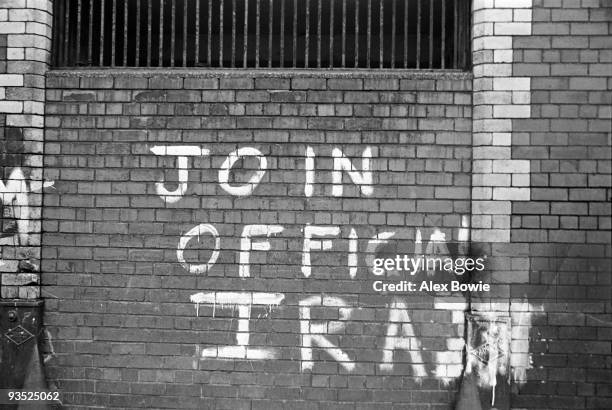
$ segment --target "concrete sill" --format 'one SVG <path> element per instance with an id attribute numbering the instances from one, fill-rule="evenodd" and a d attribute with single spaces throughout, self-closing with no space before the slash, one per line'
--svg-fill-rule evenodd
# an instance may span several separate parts
<path id="1" fill-rule="evenodd" d="M 141 77 L 164 76 L 196 77 L 203 78 L 243 78 L 247 77 L 262 78 L 342 78 L 411 79 L 424 80 L 428 79 L 437 80 L 472 80 L 472 71 L 450 70 L 422 70 L 410 69 L 404 70 L 392 69 L 335 69 L 331 70 L 319 69 L 225 69 L 191 68 L 57 68 L 47 72 L 47 76 L 70 77 L 92 77 L 125 76 L 136 76 Z"/>

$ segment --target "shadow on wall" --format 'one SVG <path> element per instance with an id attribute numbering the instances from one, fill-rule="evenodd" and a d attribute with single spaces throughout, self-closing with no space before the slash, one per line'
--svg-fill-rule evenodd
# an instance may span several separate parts
<path id="1" fill-rule="evenodd" d="M 5 126 L 6 116 L 1 116 L 0 122 L 0 245 L 18 247 L 10 259 L 0 253 L 0 264 L 2 272 L 12 272 L 33 273 L 39 270 L 38 263 L 32 260 L 38 258 L 28 246 L 37 246 L 39 242 L 38 235 L 31 235 L 38 230 L 32 222 L 37 217 L 36 205 L 39 201 L 32 198 L 32 194 L 41 194 L 44 187 L 53 185 L 44 183 L 37 178 L 32 179 L 30 164 L 28 164 L 24 138 L 24 132 L 22 128 Z M 3 297 L 13 297 L 8 296 L 3 293 Z"/>
<path id="2" fill-rule="evenodd" d="M 19 230 L 18 222 L 20 214 L 18 207 L 18 203 L 24 200 L 19 198 L 21 189 L 22 177 L 26 177 L 22 171 L 24 146 L 23 141 L 23 131 L 19 128 L 5 127 L 3 123 L 6 118 L 2 118 L 0 125 L 0 164 L 2 164 L 0 171 L 0 244 L 10 244 L 3 238 L 11 238 L 18 234 Z"/>
<path id="3" fill-rule="evenodd" d="M 530 367 L 526 372 L 524 383 L 513 385 L 512 404 L 518 407 L 566 408 L 604 408 L 587 398 L 597 391 L 602 391 L 609 386 L 609 370 L 612 366 L 609 329 L 612 324 L 608 314 L 603 313 L 610 307 L 612 291 L 610 284 L 610 256 L 602 252 L 603 247 L 588 247 L 583 244 L 563 244 L 545 243 L 531 259 L 529 299 L 533 307 L 542 309 L 542 314 L 533 314 L 529 337 Z"/>

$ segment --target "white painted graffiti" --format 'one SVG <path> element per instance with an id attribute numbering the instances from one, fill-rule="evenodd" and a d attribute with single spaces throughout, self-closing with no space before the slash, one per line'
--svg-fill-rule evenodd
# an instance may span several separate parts
<path id="1" fill-rule="evenodd" d="M 332 248 L 332 242 L 330 239 L 320 240 L 311 239 L 315 236 L 323 237 L 326 236 L 336 236 L 340 234 L 340 228 L 337 226 L 317 226 L 307 225 L 304 229 L 304 236 L 302 258 L 302 266 L 301 270 L 305 277 L 309 277 L 311 274 L 311 259 L 310 250 L 328 250 Z"/>
<path id="2" fill-rule="evenodd" d="M 258 236 L 264 236 L 269 237 L 272 235 L 282 232 L 284 228 L 278 225 L 246 225 L 243 230 L 241 238 L 241 248 L 239 256 L 239 276 L 244 278 L 250 276 L 250 250 L 263 251 L 268 251 L 271 247 L 269 241 L 261 241 L 253 242 L 251 238 Z"/>
<path id="3" fill-rule="evenodd" d="M 12 212 L 12 217 L 16 220 L 19 242 L 19 244 L 26 244 L 29 231 L 29 217 L 30 219 L 28 196 L 29 191 L 26 179 L 23 172 L 20 168 L 16 168 L 11 173 L 5 185 L 0 179 L 0 200 L 3 206 Z"/>
<path id="4" fill-rule="evenodd" d="M 52 187 L 55 183 L 30 180 L 28 180 L 21 168 L 14 168 L 10 174 L 8 179 L 5 181 L 0 180 L 0 200 L 3 211 L 2 219 L 6 218 L 15 221 L 15 235 L 18 241 L 15 243 L 11 235 L 6 235 L 13 231 L 5 232 L 2 226 L 2 237 L 0 237 L 0 244 L 23 245 L 28 244 L 28 238 L 32 230 L 31 222 L 34 217 L 30 204 L 29 195 L 36 193 L 40 193 L 45 188 Z"/>
<path id="5" fill-rule="evenodd" d="M 242 147 L 228 154 L 218 172 L 218 182 L 220 187 L 229 194 L 235 196 L 246 196 L 251 195 L 262 180 L 267 170 L 267 160 L 263 153 L 254 147 Z M 156 183 L 156 193 L 167 203 L 176 203 L 186 194 L 188 187 L 189 173 L 189 157 L 207 156 L 211 153 L 208 149 L 193 145 L 151 146 L 150 151 L 156 155 L 177 157 L 178 187 L 172 191 L 168 191 L 163 180 Z M 363 151 L 361 163 L 363 169 L 359 172 L 352 161 L 338 148 L 333 149 L 332 196 L 342 196 L 343 192 L 342 178 L 343 172 L 347 173 L 352 182 L 359 186 L 362 194 L 366 196 L 373 195 L 373 175 L 371 169 L 372 149 L 368 147 Z M 247 182 L 239 186 L 230 185 L 230 173 L 235 164 L 241 159 L 249 156 L 257 159 L 259 165 L 256 171 Z M 315 153 L 313 147 L 306 147 L 305 154 L 305 177 L 304 192 L 306 197 L 312 196 L 315 182 Z"/>
<path id="6" fill-rule="evenodd" d="M 198 156 L 205 156 L 209 154 L 209 150 L 196 146 L 155 146 L 150 149 L 156 155 L 164 156 L 164 155 L 177 157 L 178 178 L 178 186 L 176 190 L 172 191 L 168 191 L 165 187 L 165 183 L 161 181 L 155 184 L 157 194 L 167 203 L 177 203 L 187 191 L 188 179 L 188 161 L 189 157 Z"/>
<path id="7" fill-rule="evenodd" d="M 215 263 L 219 255 L 220 243 L 219 233 L 213 225 L 207 224 L 200 224 L 190 230 L 181 237 L 179 241 L 179 245 L 177 251 L 177 259 L 185 269 L 191 273 L 198 274 L 207 272 Z M 209 260 L 204 264 L 188 264 L 185 259 L 184 255 L 184 251 L 188 243 L 195 237 L 197 237 L 199 242 L 200 235 L 210 233 L 215 239 L 215 243 L 214 248 Z"/>
<path id="8" fill-rule="evenodd" d="M 355 369 L 355 365 L 346 353 L 328 340 L 324 335 L 339 332 L 345 326 L 345 322 L 349 319 L 351 309 L 346 309 L 346 303 L 341 299 L 336 297 L 324 296 L 312 296 L 299 302 L 300 308 L 301 352 L 301 366 L 302 370 L 312 369 L 314 364 L 312 357 L 312 346 L 316 345 L 325 350 L 331 357 L 342 365 L 348 371 Z M 340 316 L 339 321 L 328 322 L 324 323 L 315 323 L 311 322 L 310 306 L 322 306 L 339 308 Z"/>
<path id="9" fill-rule="evenodd" d="M 419 379 L 431 375 L 445 383 L 461 375 L 464 340 L 461 336 L 445 338 L 446 351 L 427 351 L 413 324 L 408 302 L 394 297 L 387 305 L 388 315 L 378 370 L 382 372 L 392 372 L 400 355 L 409 357 L 413 376 Z M 346 371 L 355 371 L 359 359 L 349 350 L 342 348 L 343 333 L 357 307 L 352 307 L 339 297 L 324 295 L 306 296 L 298 302 L 298 315 L 300 338 L 299 351 L 302 371 L 312 370 L 317 362 L 314 353 L 317 349 L 334 360 Z M 214 346 L 197 345 L 195 367 L 198 360 L 207 358 L 267 360 L 278 358 L 280 353 L 278 347 L 250 346 L 250 322 L 255 319 L 251 310 L 280 308 L 286 296 L 281 293 L 217 291 L 196 293 L 189 299 L 195 304 L 196 316 L 200 316 L 200 305 L 212 306 L 212 317 L 218 309 L 237 309 L 236 343 L 232 345 Z M 342 248 L 347 249 L 346 264 L 348 277 L 355 280 L 361 267 L 372 274 L 375 255 L 394 241 L 398 233 L 394 231 L 379 232 L 360 239 L 356 227 L 349 227 L 344 236 L 340 225 L 323 225 L 305 224 L 302 229 L 301 272 L 304 277 L 311 278 L 317 265 L 313 261 L 317 252 L 334 251 L 341 248 L 339 241 L 347 241 Z M 226 193 L 235 197 L 245 197 L 253 194 L 268 172 L 268 162 L 262 151 L 253 147 L 243 147 L 235 150 L 225 157 L 218 171 L 218 185 Z M 177 261 L 191 274 L 204 274 L 213 269 L 223 248 L 223 237 L 212 224 L 201 223 L 180 236 L 177 249 Z M 331 197 L 344 196 L 343 176 L 347 175 L 350 182 L 358 187 L 361 196 L 372 196 L 374 192 L 373 148 L 367 147 L 362 151 L 360 169 L 338 148 L 332 149 Z M 273 250 L 273 237 L 285 232 L 286 227 L 275 224 L 252 224 L 243 226 L 237 253 L 237 276 L 245 280 L 252 277 L 251 266 L 252 252 L 269 252 Z M 189 187 L 189 157 L 209 156 L 209 150 L 199 146 L 183 145 L 179 146 L 155 146 L 150 149 L 155 155 L 176 157 L 178 185 L 174 190 L 167 189 L 164 179 L 155 184 L 156 192 L 165 203 L 176 203 L 187 194 Z M 414 255 L 450 255 L 447 239 L 448 233 L 436 227 L 414 230 Z M 309 198 L 314 195 L 317 183 L 316 154 L 314 148 L 307 146 L 304 152 L 304 197 Z M 433 311 L 452 311 L 453 324 L 464 323 L 463 315 L 468 302 L 460 296 L 457 302 L 433 301 Z M 230 182 L 233 168 L 247 156 L 257 160 L 257 165 L 244 183 Z M 466 255 L 470 234 L 469 218 L 463 215 L 456 235 L 449 235 L 458 240 L 456 254 Z M 211 252 L 206 261 L 187 259 L 184 254 L 203 236 L 207 238 Z M 315 310 L 319 308 L 337 309 L 336 320 L 319 320 Z M 360 241 L 366 241 L 363 265 L 359 263 Z M 427 359 L 434 367 L 427 368 L 425 354 L 431 355 Z"/>
<path id="10" fill-rule="evenodd" d="M 243 147 L 229 154 L 228 158 L 223 163 L 219 171 L 218 177 L 221 188 L 231 195 L 240 196 L 247 196 L 251 194 L 262 179 L 267 169 L 267 160 L 260 151 L 252 147 Z M 230 172 L 235 163 L 243 156 L 253 156 L 259 160 L 259 168 L 255 174 L 250 179 L 247 183 L 241 186 L 236 187 L 229 185 Z"/>
<path id="11" fill-rule="evenodd" d="M 284 298 L 284 294 L 274 293 L 248 292 L 218 292 L 214 293 L 198 293 L 191 296 L 190 300 L 196 304 L 196 316 L 199 316 L 199 304 L 211 304 L 214 306 L 213 311 L 213 317 L 217 306 L 222 309 L 228 307 L 237 307 L 239 317 L 236 337 L 237 345 L 229 346 L 220 346 L 201 349 L 199 352 L 201 358 L 205 358 L 209 357 L 255 359 L 259 360 L 268 359 L 274 359 L 277 354 L 277 350 L 273 348 L 254 348 L 249 346 L 249 337 L 250 339 L 249 326 L 252 306 L 263 306 L 269 309 L 280 304 Z"/>

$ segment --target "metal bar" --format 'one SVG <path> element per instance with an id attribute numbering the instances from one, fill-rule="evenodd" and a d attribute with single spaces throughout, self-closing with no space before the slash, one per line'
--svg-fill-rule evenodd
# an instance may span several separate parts
<path id="1" fill-rule="evenodd" d="M 135 64 L 136 66 L 140 66 L 140 56 L 141 40 L 140 36 L 141 24 L 141 0 L 137 0 L 136 7 L 136 49 Z"/>
<path id="2" fill-rule="evenodd" d="M 329 0 L 330 2 L 330 31 L 329 52 L 329 68 L 333 67 L 333 62 L 334 30 L 334 0 Z"/>
<path id="3" fill-rule="evenodd" d="M 147 18 L 148 22 L 147 29 L 147 67 L 151 67 L 151 58 L 153 53 L 152 46 L 152 7 L 151 0 L 147 0 Z"/>
<path id="4" fill-rule="evenodd" d="M 128 31 L 128 0 L 124 0 L 124 29 L 123 50 L 123 67 L 127 66 L 127 59 L 128 39 L 129 38 Z"/>
<path id="5" fill-rule="evenodd" d="M 343 1 L 342 6 L 342 59 L 341 64 L 343 69 L 344 68 L 346 67 L 346 26 L 347 22 L 346 21 L 347 18 L 346 13 L 346 0 L 341 0 Z"/>
<path id="6" fill-rule="evenodd" d="M 317 67 L 321 69 L 321 52 L 322 30 L 322 0 L 318 0 L 317 21 Z"/>
<path id="7" fill-rule="evenodd" d="M 93 5 L 93 0 L 89 0 L 89 10 L 88 33 L 88 64 L 89 66 L 93 65 L 93 11 L 94 3 Z"/>
<path id="8" fill-rule="evenodd" d="M 82 10 L 82 0 L 78 0 L 77 5 L 77 25 L 76 48 L 76 64 L 78 65 L 80 64 L 81 44 L 81 37 L 82 29 L 81 31 L 82 17 L 81 18 Z"/>
<path id="9" fill-rule="evenodd" d="M 164 47 L 163 43 L 164 21 L 164 0 L 160 0 L 160 21 L 159 42 L 159 49 L 158 51 L 159 55 L 158 66 L 162 67 L 163 63 L 163 51 Z"/>
<path id="10" fill-rule="evenodd" d="M 445 23 L 446 17 L 445 19 L 446 11 L 446 0 L 441 0 L 442 4 L 441 21 L 441 68 L 445 70 L 445 44 L 446 40 Z"/>
<path id="11" fill-rule="evenodd" d="M 284 57 L 285 35 L 285 0 L 281 0 L 281 10 L 280 33 L 280 67 L 283 68 L 284 66 Z"/>
<path id="12" fill-rule="evenodd" d="M 235 68 L 235 64 L 236 44 L 236 0 L 232 0 L 232 28 L 231 51 L 231 60 L 230 64 L 231 68 Z"/>
<path id="13" fill-rule="evenodd" d="M 62 45 L 61 42 L 63 39 L 62 34 L 64 30 L 64 22 L 61 17 L 63 14 L 62 9 L 63 5 L 63 1 L 59 0 L 55 4 L 56 8 L 53 15 L 53 24 L 54 33 L 52 37 L 53 47 L 52 57 L 55 65 L 58 66 L 64 66 L 61 56 Z"/>
<path id="14" fill-rule="evenodd" d="M 220 0 L 219 13 L 219 67 L 223 67 L 223 63 L 224 33 L 224 0 Z"/>
<path id="15" fill-rule="evenodd" d="M 404 63 L 404 68 L 408 68 L 408 14 L 409 4 L 408 0 L 404 0 L 404 41 L 403 46 L 404 60 L 403 65 Z"/>
<path id="16" fill-rule="evenodd" d="M 434 32 L 433 28 L 434 18 L 433 19 L 434 11 L 434 0 L 430 0 L 429 21 L 429 69 L 433 68 L 433 40 Z"/>
<path id="17" fill-rule="evenodd" d="M 256 68 L 259 68 L 260 64 L 260 9 L 260 0 L 256 0 L 256 44 L 255 55 L 256 53 L 255 60 L 255 64 Z"/>
<path id="18" fill-rule="evenodd" d="M 293 68 L 296 68 L 297 62 L 297 0 L 294 0 L 293 5 L 293 59 Z"/>
<path id="19" fill-rule="evenodd" d="M 197 67 L 199 65 L 200 49 L 200 0 L 194 0 L 196 4 L 196 11 L 195 22 L 196 26 L 195 31 L 196 29 L 195 40 L 195 52 L 194 63 Z"/>
<path id="20" fill-rule="evenodd" d="M 104 1 L 100 0 L 100 38 L 99 61 L 99 65 L 104 67 L 104 32 L 105 12 Z"/>
<path id="21" fill-rule="evenodd" d="M 54 66 L 60 66 L 58 54 L 58 45 L 57 43 L 60 31 L 60 27 L 59 18 L 58 18 L 61 5 L 60 1 L 56 1 L 53 5 L 52 24 L 53 33 L 51 37 L 51 61 Z"/>
<path id="22" fill-rule="evenodd" d="M 309 42 L 310 20 L 310 0 L 306 0 L 306 23 L 305 44 L 305 61 L 304 65 L 307 69 L 309 65 Z"/>
<path id="23" fill-rule="evenodd" d="M 207 48 L 207 63 L 208 67 L 211 67 L 212 63 L 212 47 L 211 43 L 212 29 L 212 0 L 208 0 L 208 25 Z"/>
<path id="24" fill-rule="evenodd" d="M 461 67 L 463 70 L 469 66 L 468 54 L 471 50 L 470 35 L 470 28 L 471 30 L 470 21 L 470 7 L 466 2 L 464 5 L 464 10 L 462 23 L 463 37 L 464 39 L 462 48 L 463 52 L 462 51 L 463 59 L 463 63 Z"/>
<path id="25" fill-rule="evenodd" d="M 268 67 L 271 68 L 272 66 L 272 53 L 273 31 L 273 0 L 269 0 L 269 26 L 268 47 Z"/>
<path id="26" fill-rule="evenodd" d="M 416 68 L 419 69 L 420 67 L 421 44 L 421 0 L 417 0 L 417 37 L 416 58 Z"/>
<path id="27" fill-rule="evenodd" d="M 462 19 L 463 11 L 461 7 L 461 3 L 459 0 L 457 6 L 458 7 L 457 24 L 456 28 L 457 34 L 457 68 L 461 67 L 462 63 L 462 53 L 461 48 L 463 42 L 462 29 Z"/>
<path id="28" fill-rule="evenodd" d="M 462 67 L 462 46 L 463 42 L 462 27 L 462 23 L 463 11 L 461 7 L 461 3 L 462 2 L 458 1 L 458 7 L 457 26 L 456 31 L 457 29 L 457 55 L 458 53 L 457 68 Z"/>
<path id="29" fill-rule="evenodd" d="M 247 66 L 247 56 L 248 34 L 248 0 L 245 0 L 244 22 L 244 31 L 243 52 L 243 67 L 246 68 Z"/>
<path id="30" fill-rule="evenodd" d="M 112 20 L 111 43 L 111 66 L 115 66 L 116 64 L 116 57 L 115 53 L 116 49 L 116 19 L 117 9 L 116 0 L 112 0 Z"/>
<path id="31" fill-rule="evenodd" d="M 63 62 L 63 66 L 68 66 L 69 54 L 68 56 L 69 50 L 69 46 L 70 24 L 70 8 L 71 4 L 70 0 L 65 0 L 64 7 L 65 24 L 64 27 L 64 41 Z"/>
<path id="32" fill-rule="evenodd" d="M 187 67 L 187 29 L 188 21 L 187 17 L 188 11 L 188 0 L 183 0 L 183 37 L 182 41 L 183 55 L 183 59 L 182 63 L 183 67 Z"/>
<path id="33" fill-rule="evenodd" d="M 390 68 L 395 68 L 395 55 L 396 41 L 395 37 L 396 33 L 396 0 L 392 0 L 392 7 L 391 14 L 392 18 L 391 37 L 392 35 L 391 42 L 391 57 Z"/>
<path id="34" fill-rule="evenodd" d="M 354 62 L 354 67 L 358 69 L 359 61 L 359 0 L 355 0 L 355 46 L 354 55 L 355 53 Z"/>
<path id="35" fill-rule="evenodd" d="M 457 69 L 458 57 L 458 37 L 457 39 L 458 29 L 457 25 L 458 17 L 457 4 L 457 0 L 453 0 L 453 67 L 451 67 Z"/>
<path id="36" fill-rule="evenodd" d="M 379 63 L 381 70 L 383 67 L 383 62 L 384 58 L 383 54 L 384 48 L 384 38 L 383 34 L 384 30 L 383 28 L 384 22 L 384 0 L 380 0 L 380 4 L 379 27 Z"/>
<path id="37" fill-rule="evenodd" d="M 466 26 L 469 10 L 466 6 L 466 2 L 461 3 L 462 10 L 460 15 L 459 24 L 459 28 L 461 37 L 461 41 L 459 44 L 459 48 L 461 51 L 461 59 L 459 68 L 463 69 L 467 67 L 467 52 L 468 38 L 467 40 L 468 31 Z"/>
<path id="38" fill-rule="evenodd" d="M 373 0 L 368 0 L 368 4 L 367 25 L 367 49 L 366 60 L 367 68 L 370 68 L 371 56 L 371 22 L 372 18 L 371 1 Z"/>

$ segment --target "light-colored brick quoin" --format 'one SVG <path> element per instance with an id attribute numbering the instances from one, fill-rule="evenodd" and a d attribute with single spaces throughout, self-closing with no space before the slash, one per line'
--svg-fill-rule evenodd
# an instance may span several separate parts
<path id="1" fill-rule="evenodd" d="M 529 118 L 531 113 L 530 98 L 530 77 L 514 77 L 512 67 L 512 45 L 514 36 L 531 35 L 531 13 L 532 1 L 473 0 L 474 101 L 473 122 L 474 135 L 472 188 L 472 240 L 478 242 L 510 242 L 510 201 L 530 201 L 529 177 L 530 169 L 529 161 L 513 160 L 511 154 L 512 118 Z"/>
<path id="2" fill-rule="evenodd" d="M 6 47 L 5 72 L 0 73 L 0 114 L 3 118 L 2 127 L 17 128 L 23 137 L 23 162 L 18 171 L 28 179 L 20 183 L 10 179 L 1 182 L 2 198 L 11 199 L 18 195 L 20 203 L 17 214 L 20 220 L 19 231 L 14 237 L 3 237 L 0 243 L 1 298 L 36 299 L 40 297 L 39 278 L 41 217 L 43 177 L 42 172 L 43 134 L 44 120 L 44 77 L 50 59 L 52 14 L 52 2 L 47 0 L 12 0 L 0 2 L 0 36 L 6 37 Z M 20 273 L 24 269 L 37 271 L 33 273 Z M 29 100 L 24 98 L 18 95 L 28 95 Z M 13 192 L 13 187 L 19 187 L 17 192 Z"/>

